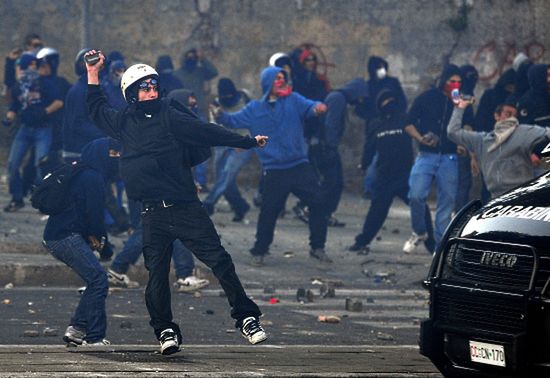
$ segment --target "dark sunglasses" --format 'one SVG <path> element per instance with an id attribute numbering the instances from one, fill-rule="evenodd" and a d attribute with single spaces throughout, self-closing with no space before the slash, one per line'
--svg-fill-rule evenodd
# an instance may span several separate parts
<path id="1" fill-rule="evenodd" d="M 156 79 L 152 79 L 149 82 L 145 81 L 141 81 L 143 82 L 139 83 L 139 90 L 141 90 L 145 92 L 149 92 L 151 90 L 155 90 L 155 92 L 158 88 L 158 82 Z"/>

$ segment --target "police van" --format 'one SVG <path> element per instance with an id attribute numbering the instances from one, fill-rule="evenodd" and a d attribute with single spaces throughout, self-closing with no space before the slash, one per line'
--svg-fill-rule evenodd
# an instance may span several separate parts
<path id="1" fill-rule="evenodd" d="M 433 260 L 425 285 L 430 292 L 430 315 L 421 323 L 420 342 L 420 352 L 429 358 L 444 375 L 449 377 L 492 376 L 550 377 L 550 172 L 496 198 L 483 207 L 479 201 L 470 203 L 457 214 L 447 229 Z"/>

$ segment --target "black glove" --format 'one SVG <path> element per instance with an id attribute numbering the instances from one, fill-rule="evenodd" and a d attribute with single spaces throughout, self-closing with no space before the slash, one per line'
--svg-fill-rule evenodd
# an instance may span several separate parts
<path id="1" fill-rule="evenodd" d="M 113 248 L 115 246 L 108 241 L 107 241 L 101 251 L 99 251 L 100 257 L 100 261 L 110 261 L 114 253 Z"/>

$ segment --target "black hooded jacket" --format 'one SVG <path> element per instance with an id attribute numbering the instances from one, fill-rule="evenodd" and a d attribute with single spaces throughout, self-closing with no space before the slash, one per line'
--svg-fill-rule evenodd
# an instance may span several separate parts
<path id="1" fill-rule="evenodd" d="M 377 117 L 379 114 L 376 104 L 376 99 L 379 93 L 383 90 L 389 90 L 395 95 L 399 111 L 403 112 L 407 112 L 407 100 L 404 92 L 398 79 L 394 77 L 388 76 L 382 79 L 378 79 L 376 72 L 380 67 L 384 67 L 388 71 L 389 67 L 388 62 L 382 58 L 377 56 L 370 56 L 368 63 L 368 68 L 369 78 L 368 82 L 369 96 L 367 103 L 367 109 L 366 118 L 368 122 Z"/>
<path id="2" fill-rule="evenodd" d="M 167 104 L 167 114 L 161 112 L 148 116 L 129 107 L 122 113 L 109 107 L 100 87 L 96 85 L 88 85 L 88 95 L 87 99 L 90 116 L 99 127 L 108 135 L 122 142 L 123 151 L 120 163 L 120 174 L 126 186 L 127 193 L 129 198 L 142 201 L 165 201 L 173 203 L 198 201 L 197 193 L 190 167 L 192 166 L 186 157 L 187 147 L 199 146 L 203 147 L 223 145 L 247 149 L 257 146 L 256 139 L 246 136 L 242 136 L 223 127 L 202 121 L 186 107 L 177 108 Z"/>
<path id="3" fill-rule="evenodd" d="M 60 240 L 69 236 L 73 233 L 77 233 L 87 240 L 89 236 L 95 236 L 99 241 L 103 237 L 107 237 L 104 225 L 104 217 L 106 182 L 117 174 L 118 158 L 109 158 L 110 138 L 101 138 L 88 143 L 83 149 L 80 161 L 85 164 L 86 168 L 76 174 L 70 182 L 70 193 L 71 199 L 75 205 L 60 214 L 50 216 L 45 228 L 43 238 L 47 241 Z"/>
<path id="4" fill-rule="evenodd" d="M 528 76 L 530 88 L 518 102 L 518 119 L 520 123 L 529 124 L 535 124 L 541 126 L 550 126 L 550 97 L 547 80 L 547 76 L 548 64 L 537 64 L 530 67 L 528 72 Z"/>
<path id="5" fill-rule="evenodd" d="M 474 129 L 477 131 L 489 132 L 493 130 L 495 122 L 494 113 L 497 107 L 498 106 L 508 101 L 508 97 L 513 93 L 505 89 L 515 83 L 515 71 L 511 68 L 502 74 L 494 87 L 486 90 L 481 97 L 475 118 L 474 125 Z"/>
<path id="6" fill-rule="evenodd" d="M 456 144 L 450 141 L 447 137 L 446 129 L 453 111 L 454 105 L 450 98 L 444 93 L 444 87 L 447 80 L 454 75 L 460 75 L 460 69 L 455 65 L 448 65 L 444 69 L 439 81 L 438 87 L 430 89 L 424 92 L 416 98 L 408 114 L 406 125 L 414 125 L 421 135 L 431 132 L 439 137 L 439 143 L 434 147 L 430 147 L 420 143 L 419 147 L 420 151 L 430 153 L 456 154 Z M 462 125 L 473 125 L 473 112 L 470 106 L 465 111 Z"/>

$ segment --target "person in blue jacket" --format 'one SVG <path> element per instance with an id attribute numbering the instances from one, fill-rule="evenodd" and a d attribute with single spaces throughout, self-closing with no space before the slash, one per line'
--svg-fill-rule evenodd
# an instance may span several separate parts
<path id="1" fill-rule="evenodd" d="M 252 135 L 263 133 L 270 136 L 270 143 L 266 148 L 257 151 L 263 168 L 263 200 L 258 220 L 255 245 L 251 250 L 254 265 L 261 266 L 272 242 L 277 218 L 283 207 L 289 194 L 293 193 L 310 208 L 309 226 L 310 232 L 310 257 L 325 263 L 333 262 L 324 252 L 327 230 L 327 216 L 318 179 L 308 159 L 308 153 L 303 130 L 305 119 L 325 113 L 327 109 L 325 104 L 313 101 L 293 92 L 288 83 L 287 73 L 280 67 L 266 67 L 260 76 L 263 95 L 261 99 L 252 101 L 239 111 L 234 113 L 226 113 L 218 109 L 213 110 L 219 123 L 231 128 L 249 129 Z"/>
<path id="2" fill-rule="evenodd" d="M 65 342 L 75 345 L 106 345 L 111 343 L 105 339 L 107 322 L 106 318 L 105 301 L 108 290 L 107 274 L 93 252 L 98 251 L 102 260 L 108 260 L 113 254 L 108 241 L 103 219 L 103 210 L 105 206 L 105 184 L 117 174 L 120 145 L 115 139 L 101 138 L 91 142 L 84 147 L 80 161 L 86 166 L 71 179 L 69 191 L 71 204 L 64 212 L 50 216 L 43 233 L 44 244 L 53 256 L 73 269 L 86 282 L 86 288 L 74 313 L 63 337 Z"/>

